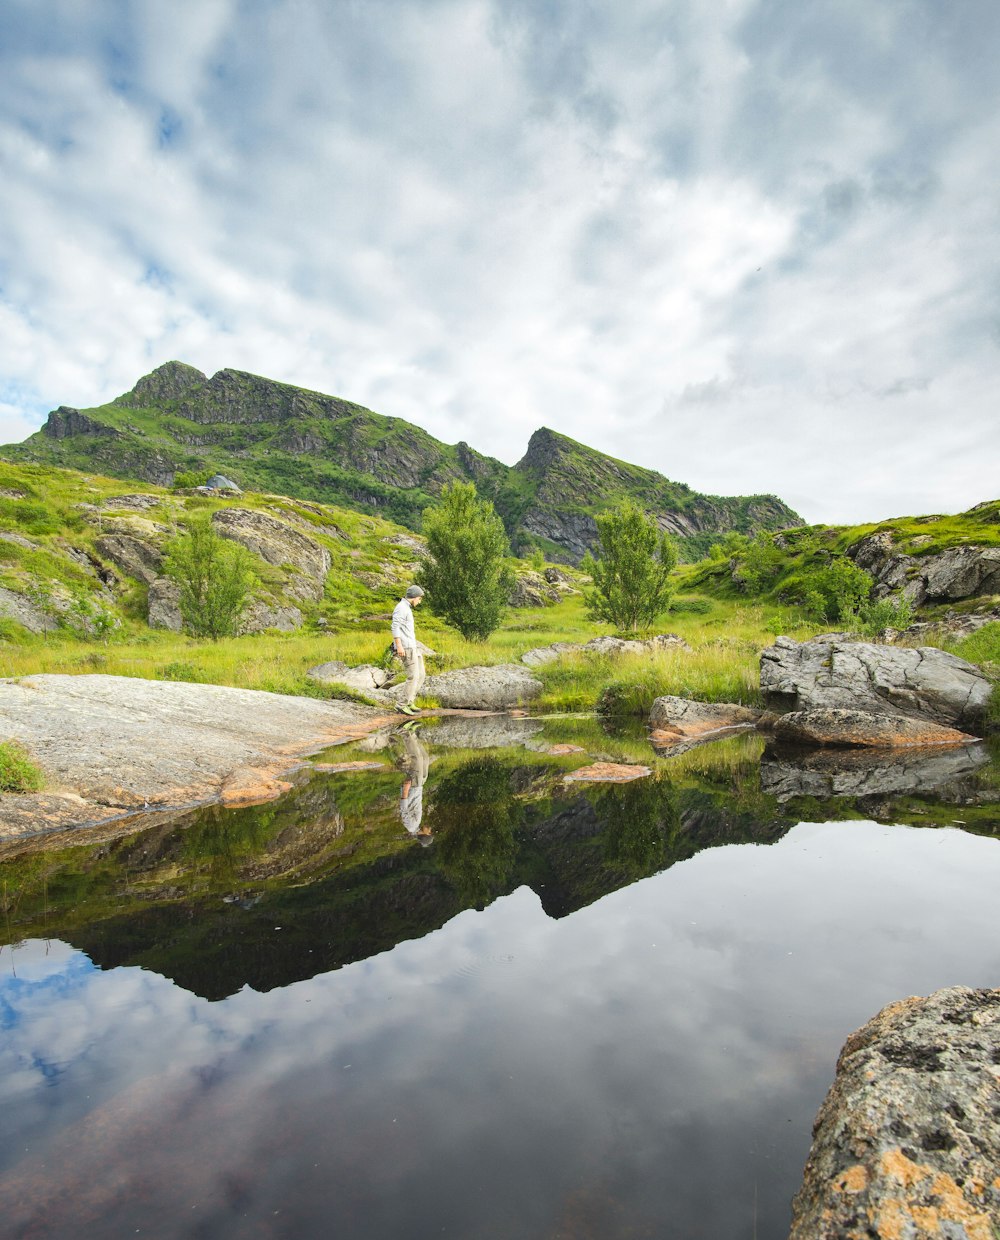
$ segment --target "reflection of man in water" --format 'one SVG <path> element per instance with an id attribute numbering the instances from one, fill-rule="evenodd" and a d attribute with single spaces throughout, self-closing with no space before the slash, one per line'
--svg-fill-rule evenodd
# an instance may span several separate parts
<path id="1" fill-rule="evenodd" d="M 422 824 L 423 808 L 423 789 L 429 766 L 429 756 L 425 748 L 411 729 L 408 724 L 401 734 L 404 750 L 400 763 L 404 776 L 400 794 L 400 815 L 404 828 L 424 846 L 430 844 L 433 838 L 430 828 Z"/>

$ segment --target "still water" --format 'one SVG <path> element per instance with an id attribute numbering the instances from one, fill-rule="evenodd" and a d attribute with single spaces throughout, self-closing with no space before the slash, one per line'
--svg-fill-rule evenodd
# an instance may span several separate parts
<path id="1" fill-rule="evenodd" d="M 420 730 L 425 768 L 414 767 L 414 741 L 396 732 L 326 758 L 382 765 L 313 775 L 282 802 L 250 811 L 201 811 L 128 833 L 52 844 L 1 859 L 5 922 L 0 964 L 0 1234 L 12 1237 L 213 1237 L 602 1240 L 771 1240 L 786 1236 L 814 1119 L 845 1036 L 889 1001 L 949 985 L 1000 986 L 994 899 L 1000 883 L 996 766 L 980 754 L 931 776 L 893 771 L 805 772 L 799 786 L 750 740 L 736 740 L 652 765 L 653 775 L 622 786 L 565 783 L 565 776 L 592 758 L 635 759 L 635 742 L 564 729 L 559 737 L 530 731 L 520 744 L 472 751 L 472 737 Z M 863 796 L 817 798 L 841 779 Z M 585 754 L 548 753 L 554 739 L 579 742 Z M 412 836 L 414 811 L 431 842 Z"/>

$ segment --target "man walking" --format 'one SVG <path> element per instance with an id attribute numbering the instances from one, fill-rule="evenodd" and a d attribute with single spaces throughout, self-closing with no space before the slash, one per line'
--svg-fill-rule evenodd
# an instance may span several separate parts
<path id="1" fill-rule="evenodd" d="M 418 714 L 413 704 L 425 678 L 423 657 L 418 649 L 415 635 L 413 611 L 421 602 L 424 592 L 420 586 L 411 585 L 393 610 L 391 630 L 396 652 L 403 661 L 406 678 L 402 699 L 397 705 L 397 711 L 410 715 Z"/>

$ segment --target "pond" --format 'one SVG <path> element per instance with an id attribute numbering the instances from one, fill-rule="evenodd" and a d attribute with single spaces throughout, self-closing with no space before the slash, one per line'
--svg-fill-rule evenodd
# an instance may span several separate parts
<path id="1" fill-rule="evenodd" d="M 995 904 L 1000 881 L 1000 766 L 983 746 L 898 761 L 799 759 L 764 752 L 757 736 L 734 738 L 668 758 L 652 758 L 644 736 L 605 735 L 593 720 L 451 720 L 389 731 L 319 757 L 283 800 L 244 811 L 211 808 L 10 847 L 0 859 L 4 913 L 0 973 L 0 1211 L 8 1237 L 218 1237 L 601 1240 L 770 1240 L 786 1236 L 816 1113 L 845 1037 L 887 1002 L 947 985 L 1000 986 Z M 593 760 L 646 764 L 652 774 L 619 785 L 566 779 Z"/>

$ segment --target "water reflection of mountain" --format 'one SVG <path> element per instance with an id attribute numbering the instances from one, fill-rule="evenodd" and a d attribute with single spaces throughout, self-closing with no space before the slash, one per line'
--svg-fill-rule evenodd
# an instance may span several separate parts
<path id="1" fill-rule="evenodd" d="M 718 845 L 775 842 L 801 819 L 869 817 L 924 825 L 956 821 L 988 834 L 997 831 L 995 770 L 980 747 L 890 763 L 824 755 L 824 761 L 754 753 L 736 744 L 659 765 L 654 776 L 623 785 L 567 786 L 562 780 L 569 760 L 517 750 L 436 752 L 427 783 L 425 820 L 434 830 L 434 847 L 419 848 L 400 826 L 400 774 L 392 770 L 315 777 L 278 803 L 239 811 L 205 810 L 111 842 L 23 854 L 3 863 L 8 937 L 59 937 L 84 950 L 99 966 L 142 965 L 209 999 L 219 999 L 247 985 L 263 992 L 358 961 L 433 931 L 465 908 L 480 907 L 522 886 L 531 887 L 550 917 L 564 917 L 620 888 Z"/>

